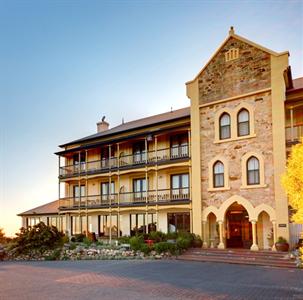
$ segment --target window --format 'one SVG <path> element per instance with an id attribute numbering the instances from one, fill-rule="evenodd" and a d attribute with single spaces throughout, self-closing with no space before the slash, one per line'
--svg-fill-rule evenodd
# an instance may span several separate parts
<path id="1" fill-rule="evenodd" d="M 117 236 L 118 234 L 118 216 L 116 215 L 99 215 L 98 218 L 98 232 L 99 236 L 109 236 L 111 232 L 112 237 L 113 236 Z"/>
<path id="2" fill-rule="evenodd" d="M 171 178 L 172 198 L 173 199 L 185 199 L 189 197 L 189 175 L 187 174 L 179 174 L 177 175 L 172 175 Z"/>
<path id="3" fill-rule="evenodd" d="M 250 185 L 260 184 L 260 172 L 259 161 L 256 157 L 252 156 L 247 161 L 247 184 Z"/>
<path id="4" fill-rule="evenodd" d="M 135 201 L 144 201 L 146 200 L 146 196 L 147 186 L 146 180 L 145 178 L 141 178 L 139 179 L 134 179 L 133 182 L 133 189 Z"/>
<path id="5" fill-rule="evenodd" d="M 74 186 L 73 187 L 73 197 L 76 198 L 85 197 L 85 185 L 80 185 L 82 186 L 76 185 Z"/>
<path id="6" fill-rule="evenodd" d="M 220 139 L 227 139 L 231 137 L 231 132 L 230 119 L 230 115 L 226 113 L 223 113 L 220 118 L 219 120 L 220 128 Z"/>
<path id="7" fill-rule="evenodd" d="M 85 169 L 85 153 L 80 153 L 80 157 L 79 158 L 79 154 L 74 154 L 73 157 L 74 172 L 84 171 Z"/>
<path id="8" fill-rule="evenodd" d="M 136 164 L 145 163 L 146 159 L 146 158 L 145 142 L 144 141 L 140 142 L 139 142 L 133 145 L 133 163 Z"/>
<path id="9" fill-rule="evenodd" d="M 190 232 L 190 214 L 188 213 L 169 213 L 167 214 L 168 232 L 174 232 L 185 231 Z"/>
<path id="10" fill-rule="evenodd" d="M 113 195 L 114 195 L 115 191 L 115 186 L 114 182 L 111 182 L 111 185 L 109 185 L 109 182 L 104 182 L 106 183 L 101 183 L 101 200 L 103 203 L 108 201 L 110 197 L 108 196 Z"/>
<path id="11" fill-rule="evenodd" d="M 224 166 L 222 162 L 220 161 L 218 161 L 214 164 L 213 169 L 213 184 L 215 188 L 218 187 L 224 187 Z"/>
<path id="12" fill-rule="evenodd" d="M 131 236 L 135 235 L 139 233 L 146 233 L 146 214 L 130 214 L 130 224 Z M 155 231 L 156 231 L 156 214 L 152 213 L 150 214 L 148 214 L 148 221 L 147 219 L 148 225 L 147 223 L 148 228 L 148 232 Z"/>
<path id="13" fill-rule="evenodd" d="M 187 157 L 188 155 L 188 135 L 186 134 L 182 134 L 171 137 L 170 147 L 171 146 L 170 154 L 171 158 Z"/>
<path id="14" fill-rule="evenodd" d="M 249 135 L 250 128 L 249 127 L 249 113 L 246 109 L 242 109 L 238 114 L 237 118 L 238 126 L 238 136 L 242 136 Z"/>

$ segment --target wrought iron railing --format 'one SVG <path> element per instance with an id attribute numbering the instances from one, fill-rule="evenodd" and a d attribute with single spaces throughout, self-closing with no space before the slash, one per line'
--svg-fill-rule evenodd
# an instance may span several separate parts
<path id="1" fill-rule="evenodd" d="M 129 155 L 122 155 L 119 157 L 112 157 L 108 159 L 104 159 L 100 160 L 84 162 L 78 164 L 63 166 L 59 168 L 59 178 L 66 178 L 74 176 L 104 172 L 113 169 L 123 169 L 131 167 L 142 166 L 149 164 L 159 164 L 167 162 L 172 161 L 189 158 L 189 146 L 190 145 L 186 144 L 181 146 L 162 149 L 145 152 L 138 153 Z"/>
<path id="2" fill-rule="evenodd" d="M 59 205 L 60 209 L 77 208 L 90 208 L 106 206 L 113 206 L 136 205 L 141 204 L 148 205 L 152 205 L 158 203 L 174 203 L 180 201 L 189 201 L 190 199 L 189 188 L 179 188 L 175 189 L 165 189 L 153 190 L 137 192 L 130 192 L 116 193 L 108 195 L 91 195 L 80 197 L 73 197 L 61 198 L 59 201 Z"/>
<path id="3" fill-rule="evenodd" d="M 286 127 L 285 129 L 286 139 L 286 143 L 295 143 L 300 142 L 300 141 L 303 136 L 303 125 L 301 124 L 299 125 L 295 125 L 292 127 Z"/>

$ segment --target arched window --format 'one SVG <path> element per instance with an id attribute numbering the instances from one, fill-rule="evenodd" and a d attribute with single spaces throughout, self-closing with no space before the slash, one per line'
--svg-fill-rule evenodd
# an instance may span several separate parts
<path id="1" fill-rule="evenodd" d="M 242 136 L 249 135 L 250 128 L 249 127 L 249 113 L 246 109 L 242 109 L 238 114 L 237 118 L 238 130 L 238 136 Z"/>
<path id="2" fill-rule="evenodd" d="M 224 166 L 222 162 L 221 161 L 217 161 L 213 166 L 213 184 L 215 188 L 218 187 L 224 187 Z"/>
<path id="3" fill-rule="evenodd" d="M 220 118 L 219 120 L 220 128 L 220 139 L 227 139 L 231 137 L 231 132 L 230 119 L 230 115 L 227 113 L 223 113 Z"/>
<path id="4" fill-rule="evenodd" d="M 259 161 L 256 157 L 252 156 L 247 161 L 247 184 L 249 185 L 253 185 L 260 184 L 260 166 Z"/>

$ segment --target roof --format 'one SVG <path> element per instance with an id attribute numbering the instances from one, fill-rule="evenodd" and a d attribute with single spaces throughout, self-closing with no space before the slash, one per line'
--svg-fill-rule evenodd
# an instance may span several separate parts
<path id="1" fill-rule="evenodd" d="M 56 200 L 43 205 L 42 205 L 32 209 L 19 214 L 17 215 L 19 216 L 36 215 L 40 215 L 57 214 L 58 212 L 59 204 L 59 200 Z"/>
<path id="2" fill-rule="evenodd" d="M 236 34 L 235 35 L 234 29 L 232 26 L 229 31 L 229 35 L 227 37 L 218 48 L 208 61 L 195 77 L 194 79 L 187 82 L 186 81 L 186 85 L 188 85 L 194 82 L 203 72 L 213 59 L 225 45 L 228 41 L 229 39 L 234 38 L 241 41 L 254 47 L 270 54 L 274 56 L 279 56 L 284 54 L 288 54 L 289 56 L 289 52 L 287 51 L 283 51 L 285 52 L 278 53 L 262 46 L 247 39 L 243 37 Z"/>
<path id="3" fill-rule="evenodd" d="M 125 132 L 158 124 L 167 122 L 178 119 L 184 118 L 190 116 L 190 107 L 180 109 L 148 117 L 124 123 L 112 128 L 105 131 L 93 134 L 80 139 L 78 139 L 68 143 L 60 145 L 59 147 L 63 147 L 74 144 L 78 144 L 84 142 L 98 138 L 105 137 L 116 134 Z"/>
<path id="4" fill-rule="evenodd" d="M 293 80 L 293 89 L 299 89 L 303 88 L 303 77 L 299 77 L 301 78 L 297 78 Z"/>

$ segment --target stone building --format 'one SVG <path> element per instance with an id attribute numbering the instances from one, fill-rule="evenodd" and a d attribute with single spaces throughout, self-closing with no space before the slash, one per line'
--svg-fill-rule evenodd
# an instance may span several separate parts
<path id="1" fill-rule="evenodd" d="M 63 145 L 59 153 L 59 186 L 61 190 L 58 202 L 57 226 L 71 235 L 81 232 L 93 231 L 102 238 L 110 238 L 155 230 L 167 231 L 186 230 L 202 236 L 204 247 L 266 249 L 272 248 L 279 235 L 289 240 L 289 215 L 287 198 L 280 182 L 280 177 L 285 170 L 286 158 L 292 144 L 298 142 L 303 133 L 303 78 L 293 80 L 288 62 L 289 52 L 276 53 L 235 34 L 232 27 L 226 39 L 194 79 L 186 83 L 191 107 L 122 124 L 110 129 L 104 119 L 98 125 L 98 133 Z M 23 217 L 23 225 L 33 224 L 27 220 L 43 218 L 43 210 L 39 209 L 39 217 L 31 211 L 19 215 Z"/>

